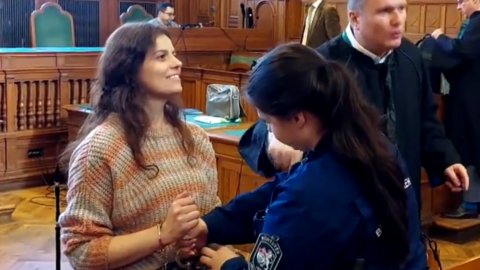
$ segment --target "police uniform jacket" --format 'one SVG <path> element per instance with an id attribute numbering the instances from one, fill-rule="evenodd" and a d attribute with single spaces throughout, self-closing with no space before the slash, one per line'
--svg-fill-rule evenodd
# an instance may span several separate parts
<path id="1" fill-rule="evenodd" d="M 444 183 L 444 170 L 450 166 L 461 161 L 453 145 L 446 137 L 443 127 L 438 118 L 438 107 L 433 95 L 427 70 L 421 54 L 414 44 L 407 40 L 403 40 L 400 47 L 392 51 L 386 62 L 382 64 L 377 64 L 369 57 L 351 46 L 345 39 L 345 35 L 341 35 L 319 47 L 317 51 L 329 60 L 335 60 L 346 64 L 349 69 L 356 75 L 362 91 L 370 103 L 378 109 L 380 118 L 388 114 L 388 127 L 384 131 L 388 136 L 398 147 L 407 165 L 417 198 L 420 204 L 420 191 L 421 167 L 424 167 L 429 175 L 430 182 L 433 188 Z M 271 176 L 275 171 L 266 153 L 267 143 L 267 129 L 264 121 L 259 121 L 241 138 L 239 150 L 246 162 L 253 170 L 266 176 Z"/>
<path id="2" fill-rule="evenodd" d="M 381 228 L 371 208 L 362 194 L 361 188 L 355 178 L 355 172 L 349 171 L 331 149 L 331 141 L 327 136 L 319 144 L 314 151 L 307 153 L 305 160 L 292 167 L 291 171 L 277 174 L 273 181 L 267 183 L 255 190 L 238 196 L 225 206 L 215 209 L 203 218 L 209 230 L 208 242 L 222 244 L 239 244 L 256 243 L 249 263 L 243 258 L 236 258 L 228 261 L 222 266 L 221 270 L 265 269 L 270 270 L 352 269 L 359 258 L 364 258 L 364 270 L 385 270 L 394 269 L 427 270 L 426 253 L 425 247 L 421 240 L 420 224 L 416 200 L 410 180 L 405 169 L 405 188 L 408 196 L 409 230 L 411 253 L 403 269 L 383 263 L 382 249 L 377 242 L 382 233 Z M 405 168 L 395 147 L 392 148 L 402 167 Z"/>

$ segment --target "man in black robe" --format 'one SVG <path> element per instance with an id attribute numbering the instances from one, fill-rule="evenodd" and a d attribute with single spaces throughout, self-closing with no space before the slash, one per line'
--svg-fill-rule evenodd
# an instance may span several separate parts
<path id="1" fill-rule="evenodd" d="M 402 37 L 406 16 L 406 0 L 348 0 L 348 7 L 350 24 L 344 33 L 321 46 L 317 50 L 328 59 L 345 63 L 357 76 L 365 97 L 379 110 L 384 121 L 384 132 L 398 147 L 409 168 L 411 181 L 414 186 L 419 203 L 420 197 L 421 166 L 426 167 L 432 186 L 443 184 L 446 176 L 447 183 L 454 192 L 468 189 L 469 182 L 467 172 L 451 142 L 446 138 L 443 128 L 437 117 L 437 108 L 422 57 L 418 49 L 410 42 Z M 266 176 L 271 176 L 279 169 L 287 167 L 299 160 L 299 153 L 283 145 L 274 138 L 268 139 L 267 123 L 260 121 L 245 133 L 240 143 L 239 150 L 246 162 L 253 170 Z"/>
<path id="2" fill-rule="evenodd" d="M 457 218 L 477 218 L 480 209 L 478 206 L 480 202 L 480 89 L 478 81 L 480 77 L 480 0 L 464 0 L 458 2 L 458 8 L 467 18 L 468 23 L 459 34 L 458 38 L 451 38 L 443 34 L 442 30 L 438 29 L 433 32 L 430 39 L 426 38 L 427 45 L 432 42 L 434 48 L 431 54 L 430 65 L 442 72 L 450 85 L 450 92 L 445 98 L 444 124 L 447 136 L 453 143 L 469 173 L 470 181 L 470 189 L 463 194 L 464 204 L 454 212 L 446 213 L 446 217 Z"/>

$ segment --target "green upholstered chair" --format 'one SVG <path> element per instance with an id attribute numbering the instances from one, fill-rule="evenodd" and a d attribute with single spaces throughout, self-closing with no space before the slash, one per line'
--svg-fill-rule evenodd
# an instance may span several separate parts
<path id="1" fill-rule="evenodd" d="M 65 11 L 56 3 L 49 2 L 42 5 L 40 9 L 33 12 L 30 17 L 31 21 L 32 47 L 75 47 L 75 40 L 73 20 L 71 14 Z"/>
<path id="2" fill-rule="evenodd" d="M 127 12 L 121 14 L 120 16 L 120 20 L 122 24 L 133 22 L 146 21 L 153 19 L 153 16 L 148 13 L 142 6 L 138 5 L 131 5 L 127 10 Z"/>
<path id="3" fill-rule="evenodd" d="M 233 52 L 231 56 L 230 55 L 230 60 L 228 68 L 229 71 L 245 72 L 250 71 L 250 69 L 254 61 L 256 61 L 263 56 L 263 53 L 238 52 Z"/>

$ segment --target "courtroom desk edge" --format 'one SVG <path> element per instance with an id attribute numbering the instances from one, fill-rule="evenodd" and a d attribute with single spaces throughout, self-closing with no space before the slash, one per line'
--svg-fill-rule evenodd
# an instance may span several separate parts
<path id="1" fill-rule="evenodd" d="M 209 68 L 195 67 L 184 67 L 181 69 L 192 71 L 205 72 L 203 73 L 207 72 L 210 74 L 214 73 L 221 74 L 240 75 L 249 75 L 249 73 L 245 72 L 239 72 L 223 70 L 213 69 Z"/>
<path id="2" fill-rule="evenodd" d="M 19 130 L 12 132 L 0 133 L 0 137 L 1 139 L 5 139 L 14 138 L 18 140 L 22 139 L 25 137 L 37 136 L 46 135 L 50 135 L 53 133 L 59 133 L 66 132 L 67 128 L 66 124 L 61 126 L 53 127 L 48 127 L 31 129 Z"/>
<path id="3" fill-rule="evenodd" d="M 89 106 L 91 104 L 70 104 L 62 106 L 62 110 L 63 109 L 70 112 L 70 111 L 74 112 L 89 113 L 93 111 L 92 109 L 86 109 L 85 106 Z"/>
<path id="4" fill-rule="evenodd" d="M 96 53 L 103 52 L 103 47 L 46 47 L 44 48 L 0 48 L 0 55 L 4 54 L 15 55 L 33 55 L 38 54 L 45 55 L 43 54 L 70 53 Z"/>
<path id="5" fill-rule="evenodd" d="M 251 127 L 254 123 L 255 122 L 246 122 L 239 125 L 235 126 L 210 129 L 205 130 L 212 141 L 214 140 L 224 144 L 238 146 L 241 137 L 232 135 L 225 134 L 225 131 L 236 130 L 245 130 Z"/>

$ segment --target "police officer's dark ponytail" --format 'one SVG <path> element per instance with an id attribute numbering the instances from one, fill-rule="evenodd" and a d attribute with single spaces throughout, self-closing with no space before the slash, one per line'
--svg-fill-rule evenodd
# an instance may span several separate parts
<path id="1" fill-rule="evenodd" d="M 383 231 L 379 240 L 382 244 L 382 250 L 385 261 L 391 264 L 400 264 L 406 260 L 409 253 L 409 246 L 406 193 L 404 189 L 404 176 L 399 166 L 388 148 L 386 137 L 381 133 L 380 114 L 363 98 L 353 75 L 342 64 L 327 61 L 312 49 L 297 43 L 280 45 L 265 56 L 257 65 L 250 77 L 248 85 L 244 90 L 251 103 L 264 114 L 287 119 L 296 113 L 306 111 L 317 116 L 325 129 L 332 134 L 334 149 L 356 175 L 365 196 L 373 208 Z"/>
<path id="2" fill-rule="evenodd" d="M 347 164 L 356 175 L 365 196 L 373 208 L 382 228 L 382 234 L 379 239 L 382 243 L 385 259 L 391 262 L 400 264 L 406 260 L 409 253 L 408 220 L 407 215 L 407 198 L 404 186 L 404 176 L 401 169 L 387 144 L 387 137 L 380 132 L 381 126 L 380 114 L 367 102 L 358 88 L 356 80 L 343 64 L 328 61 L 318 69 L 319 80 L 325 83 L 328 88 L 340 91 L 338 102 L 332 111 L 327 125 L 331 129 L 334 147 L 337 153 L 346 160 Z"/>

